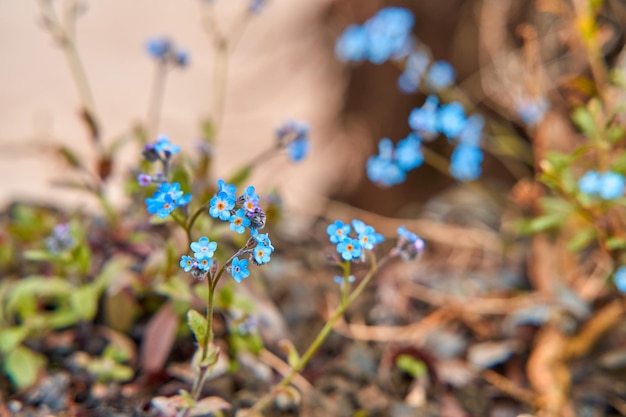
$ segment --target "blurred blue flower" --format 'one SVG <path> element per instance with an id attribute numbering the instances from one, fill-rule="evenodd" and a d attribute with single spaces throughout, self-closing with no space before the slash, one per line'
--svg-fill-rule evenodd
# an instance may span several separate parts
<path id="1" fill-rule="evenodd" d="M 624 187 L 626 183 L 626 179 L 622 174 L 610 171 L 609 171 L 602 174 L 601 184 L 599 192 L 600 197 L 606 200 L 610 200 L 618 198 L 624 195 Z"/>
<path id="2" fill-rule="evenodd" d="M 457 102 L 451 102 L 440 107 L 437 117 L 437 126 L 439 131 L 444 134 L 447 138 L 452 139 L 459 135 L 465 126 L 466 118 L 463 106 Z"/>
<path id="3" fill-rule="evenodd" d="M 145 45 L 147 51 L 149 55 L 158 60 L 165 60 L 172 47 L 172 43 L 171 40 L 165 37 L 159 38 L 149 38 Z"/>
<path id="4" fill-rule="evenodd" d="M 367 30 L 363 26 L 357 25 L 349 25 L 335 43 L 335 55 L 341 60 L 345 62 L 355 61 L 356 62 L 362 61 L 367 58 L 368 38 Z"/>
<path id="5" fill-rule="evenodd" d="M 474 180 L 480 177 L 481 173 L 481 163 L 484 155 L 479 147 L 463 144 L 459 144 L 454 150 L 451 157 L 450 172 L 454 177 L 461 181 L 467 181 Z"/>
<path id="6" fill-rule="evenodd" d="M 404 70 L 398 78 L 398 86 L 401 91 L 407 94 L 416 92 L 419 86 L 422 75 L 424 74 L 428 66 L 430 60 L 427 54 L 421 51 L 414 51 L 409 54 L 406 61 Z"/>
<path id="7" fill-rule="evenodd" d="M 439 100 L 437 96 L 431 95 L 426 98 L 426 99 L 422 107 L 413 109 L 409 116 L 409 124 L 411 128 L 419 134 L 427 134 L 431 136 L 438 134 L 438 119 L 437 114 L 438 110 Z"/>
<path id="8" fill-rule="evenodd" d="M 582 193 L 589 195 L 594 195 L 598 193 L 600 189 L 601 180 L 601 176 L 598 172 L 594 170 L 590 170 L 581 177 L 578 182 L 578 187 Z"/>
<path id="9" fill-rule="evenodd" d="M 170 63 L 182 67 L 186 66 L 189 62 L 189 54 L 187 50 L 181 48 L 177 48 L 169 38 L 164 37 L 149 38 L 145 45 L 146 50 L 149 55 L 156 60 L 162 63 Z"/>
<path id="10" fill-rule="evenodd" d="M 516 101 L 516 111 L 524 123 L 530 126 L 534 126 L 541 121 L 550 107 L 550 103 L 546 98 L 542 97 L 528 98 L 530 97 L 522 97 Z"/>
<path id="11" fill-rule="evenodd" d="M 435 61 L 431 66 L 427 74 L 426 79 L 427 85 L 432 89 L 436 91 L 443 89 L 452 85 L 455 81 L 455 71 L 453 67 L 448 62 L 444 61 Z"/>
<path id="12" fill-rule="evenodd" d="M 581 192 L 590 196 L 598 196 L 605 200 L 610 200 L 618 198 L 624 195 L 624 188 L 626 184 L 626 179 L 623 174 L 610 171 L 604 173 L 600 173 L 594 170 L 591 170 L 587 172 L 579 179 L 578 186 Z"/>
<path id="13" fill-rule="evenodd" d="M 406 178 L 406 172 L 399 167 L 394 161 L 385 159 L 378 156 L 373 156 L 368 159 L 366 167 L 368 179 L 382 186 L 387 187 L 395 185 L 404 182 Z"/>
<path id="14" fill-rule="evenodd" d="M 166 218 L 175 208 L 187 205 L 191 199 L 191 194 L 183 195 L 183 191 L 180 190 L 180 184 L 175 182 L 176 183 L 162 183 L 157 191 L 156 190 L 151 198 L 150 197 L 145 200 L 148 213 L 155 214 L 162 218 Z"/>
<path id="15" fill-rule="evenodd" d="M 180 152 L 180 147 L 177 145 L 171 143 L 167 135 L 161 134 L 158 138 L 156 143 L 153 146 L 154 151 L 158 152 L 162 152 L 168 157 L 171 155 L 176 154 Z"/>
<path id="16" fill-rule="evenodd" d="M 286 122 L 276 130 L 276 134 L 278 145 L 282 147 L 284 146 L 290 159 L 294 162 L 299 162 L 305 158 L 308 153 L 310 148 L 309 133 L 310 129 L 308 123 L 296 120 L 291 120 Z"/>
<path id="17" fill-rule="evenodd" d="M 265 0 L 248 0 L 250 1 L 249 6 L 249 11 L 252 13 L 256 14 L 260 13 L 260 12 L 265 4 Z"/>
<path id="18" fill-rule="evenodd" d="M 340 36 L 335 45 L 335 53 L 340 60 L 347 61 L 357 61 L 368 60 L 373 63 L 379 64 L 391 59 L 399 59 L 407 56 L 414 44 L 410 34 L 414 24 L 414 18 L 411 12 L 407 9 L 396 7 L 387 7 L 380 10 L 362 25 L 350 25 Z"/>
<path id="19" fill-rule="evenodd" d="M 402 170 L 407 171 L 414 169 L 422 165 L 424 161 L 424 157 L 421 150 L 421 139 L 415 133 L 411 133 L 405 138 L 398 142 L 394 155 L 398 165 Z"/>
<path id="20" fill-rule="evenodd" d="M 484 118 L 480 114 L 475 114 L 467 118 L 462 130 L 459 134 L 457 140 L 461 143 L 474 146 L 479 146 L 481 138 L 483 129 L 485 124 Z"/>
<path id="21" fill-rule="evenodd" d="M 308 137 L 304 136 L 299 136 L 287 145 L 287 153 L 292 162 L 299 162 L 305 158 L 309 151 L 310 147 L 310 143 Z"/>
<path id="22" fill-rule="evenodd" d="M 613 280 L 618 290 L 624 293 L 626 293 L 626 266 L 620 266 L 617 270 L 613 276 Z"/>

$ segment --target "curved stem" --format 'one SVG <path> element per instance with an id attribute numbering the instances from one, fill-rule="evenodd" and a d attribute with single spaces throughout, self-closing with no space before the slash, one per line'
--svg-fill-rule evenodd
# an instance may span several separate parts
<path id="1" fill-rule="evenodd" d="M 254 416 L 260 414 L 272 401 L 276 393 L 276 388 L 285 387 L 289 385 L 293 379 L 306 365 L 329 335 L 337 322 L 343 315 L 352 302 L 360 295 L 375 275 L 382 265 L 386 263 L 391 257 L 385 256 L 377 263 L 375 257 L 372 255 L 372 264 L 368 273 L 359 284 L 345 300 L 343 300 L 323 327 L 309 347 L 293 367 L 290 373 L 285 376 L 277 385 L 275 389 L 266 394 L 256 402 L 254 406 L 245 413 L 245 416 Z"/>
<path id="2" fill-rule="evenodd" d="M 191 234 L 192 227 L 199 216 L 203 211 L 210 207 L 210 202 L 207 202 L 198 208 L 189 219 L 188 223 L 184 227 L 187 233 L 188 243 L 190 245 L 193 240 Z"/>

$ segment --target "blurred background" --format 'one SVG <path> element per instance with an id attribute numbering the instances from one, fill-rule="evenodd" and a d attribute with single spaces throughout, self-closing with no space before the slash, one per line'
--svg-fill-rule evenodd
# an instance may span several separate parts
<path id="1" fill-rule="evenodd" d="M 400 69 L 390 64 L 347 66 L 334 58 L 334 41 L 349 23 L 364 21 L 387 2 L 343 0 L 306 1 L 272 0 L 250 21 L 235 51 L 230 57 L 223 124 L 215 150 L 218 155 L 215 172 L 224 177 L 271 145 L 276 127 L 288 119 L 305 120 L 311 125 L 312 150 L 310 157 L 298 166 L 276 157 L 258 172 L 254 181 L 260 188 L 276 187 L 283 193 L 288 209 L 304 214 L 314 214 L 330 195 L 384 215 L 394 215 L 407 202 L 424 200 L 453 182 L 426 166 L 411 173 L 405 185 L 384 190 L 364 180 L 366 159 L 376 152 L 377 140 L 388 136 L 395 142 L 409 134 L 408 113 L 423 102 L 423 95 L 402 95 L 395 86 Z M 77 43 L 101 120 L 104 143 L 127 136 L 146 119 L 155 65 L 144 50 L 147 38 L 166 35 L 190 53 L 190 65 L 168 75 L 159 130 L 192 153 L 199 140 L 201 120 L 211 114 L 213 48 L 202 26 L 201 1 L 172 2 L 163 0 L 87 2 L 77 26 Z M 0 203 L 5 204 L 13 199 L 86 205 L 85 194 L 51 186 L 69 173 L 47 145 L 58 142 L 75 148 L 83 158 L 91 158 L 91 148 L 85 126 L 79 116 L 80 101 L 64 55 L 44 28 L 38 1 L 5 1 L 0 3 L 0 46 L 4 57 L 0 70 Z M 447 0 L 438 2 L 408 1 L 393 3 L 415 10 L 417 38 L 432 48 L 434 58 L 449 60 L 457 70 L 459 82 L 472 94 L 481 98 L 480 79 L 475 75 L 478 67 L 478 37 L 477 24 L 480 1 Z M 245 1 L 217 2 L 218 24 L 228 33 L 248 5 Z M 128 145 L 113 173 L 119 181 L 137 161 L 138 150 Z M 124 202 L 122 187 L 110 187 L 111 197 L 120 204 Z M 448 156 L 445 143 L 436 150 Z M 511 182 L 505 174 L 501 182 Z"/>

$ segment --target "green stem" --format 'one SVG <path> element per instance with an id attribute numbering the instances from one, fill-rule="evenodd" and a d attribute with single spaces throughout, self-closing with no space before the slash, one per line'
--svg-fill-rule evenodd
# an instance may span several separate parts
<path id="1" fill-rule="evenodd" d="M 289 385 L 293 379 L 306 365 L 329 335 L 337 322 L 343 315 L 352 302 L 360 295 L 375 275 L 382 265 L 384 265 L 391 257 L 385 256 L 377 263 L 375 257 L 372 255 L 372 264 L 368 273 L 354 290 L 337 308 L 306 351 L 292 368 L 291 372 L 285 376 L 277 385 L 276 388 L 285 387 Z M 261 413 L 271 402 L 278 390 L 274 389 L 259 399 L 251 409 L 247 410 L 245 415 L 254 416 Z"/>
<path id="2" fill-rule="evenodd" d="M 200 371 L 195 377 L 193 382 L 191 395 L 194 400 L 198 400 L 202 390 L 205 381 L 214 363 L 205 364 L 209 353 L 209 348 L 214 339 L 214 333 L 212 328 L 214 305 L 214 300 L 215 290 L 217 285 L 227 268 L 235 257 L 241 254 L 245 249 L 245 247 L 240 249 L 228 259 L 213 278 L 207 278 L 208 291 L 207 300 L 207 311 L 206 315 L 207 329 L 207 333 L 204 338 L 204 346 L 202 346 L 202 354 L 200 362 Z"/>
<path id="3" fill-rule="evenodd" d="M 447 176 L 451 176 L 449 169 L 449 165 L 447 159 L 425 146 L 422 146 L 421 149 L 424 156 L 424 161 L 429 165 L 438 171 Z"/>
<path id="4" fill-rule="evenodd" d="M 187 230 L 186 227 L 185 221 L 178 216 L 175 212 L 172 212 L 171 215 L 175 222 L 185 230 Z"/>
<path id="5" fill-rule="evenodd" d="M 188 223 L 184 227 L 186 231 L 188 240 L 188 244 L 191 244 L 192 240 L 191 231 L 195 222 L 203 211 L 210 207 L 210 202 L 207 202 L 198 208 L 189 219 Z"/>

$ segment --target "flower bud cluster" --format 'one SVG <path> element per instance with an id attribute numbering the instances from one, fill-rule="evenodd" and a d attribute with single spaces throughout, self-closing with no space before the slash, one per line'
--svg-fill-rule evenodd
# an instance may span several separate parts
<path id="1" fill-rule="evenodd" d="M 168 37 L 162 37 L 160 38 L 152 38 L 147 41 L 145 45 L 146 50 L 149 55 L 156 60 L 162 63 L 168 64 L 168 63 L 178 67 L 185 67 L 189 62 L 189 53 L 184 49 L 177 47 Z"/>
<path id="2" fill-rule="evenodd" d="M 397 231 L 399 237 L 396 246 L 391 250 L 390 255 L 395 256 L 399 256 L 406 260 L 412 260 L 418 257 L 423 253 L 425 246 L 424 241 L 414 233 L 409 231 L 404 226 L 400 226 Z"/>

